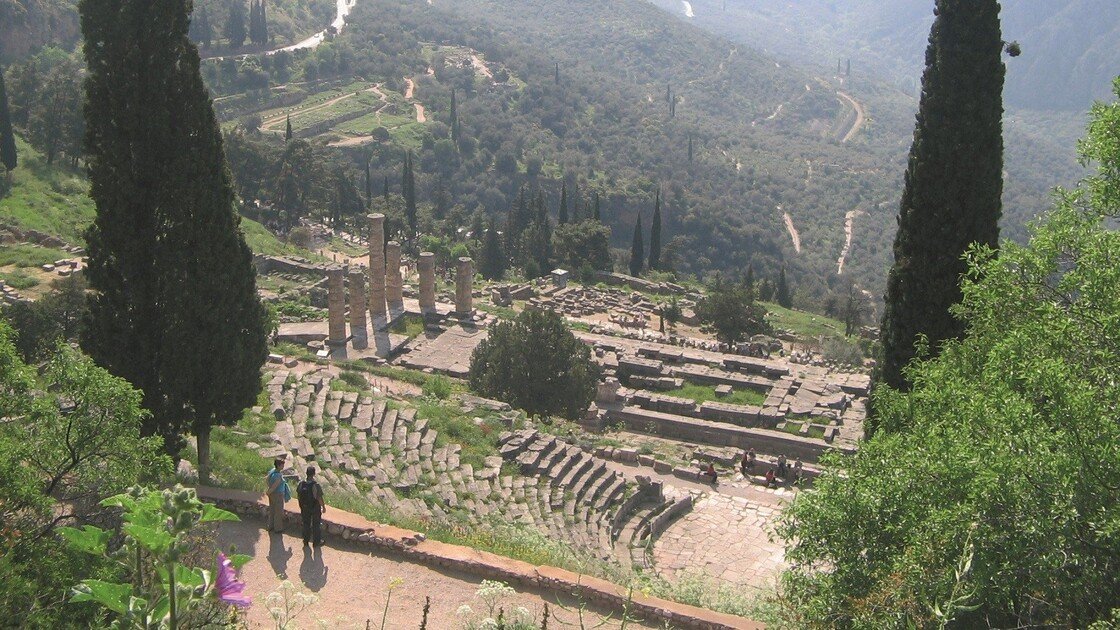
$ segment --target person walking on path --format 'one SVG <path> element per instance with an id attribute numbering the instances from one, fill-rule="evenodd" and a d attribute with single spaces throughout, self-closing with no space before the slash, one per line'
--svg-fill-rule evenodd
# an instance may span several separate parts
<path id="1" fill-rule="evenodd" d="M 282 470 L 285 463 L 285 458 L 279 457 L 274 460 L 274 467 L 269 473 L 267 479 L 267 493 L 269 506 L 268 531 L 279 533 L 283 532 L 285 524 L 284 503 L 290 499 L 290 490 L 283 477 Z"/>
<path id="2" fill-rule="evenodd" d="M 316 469 L 310 465 L 306 471 L 306 479 L 300 482 L 297 487 L 297 495 L 302 521 L 302 531 L 303 545 L 308 545 L 313 539 L 315 547 L 323 544 L 321 529 L 322 515 L 325 511 L 325 505 L 322 489 L 315 479 Z"/>

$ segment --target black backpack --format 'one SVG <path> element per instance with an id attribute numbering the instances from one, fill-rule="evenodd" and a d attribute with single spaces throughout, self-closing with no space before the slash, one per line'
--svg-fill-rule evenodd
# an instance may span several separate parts
<path id="1" fill-rule="evenodd" d="M 313 509 L 318 506 L 318 502 L 316 495 L 317 482 L 309 480 L 303 480 L 297 486 L 297 495 L 298 503 L 301 509 Z"/>

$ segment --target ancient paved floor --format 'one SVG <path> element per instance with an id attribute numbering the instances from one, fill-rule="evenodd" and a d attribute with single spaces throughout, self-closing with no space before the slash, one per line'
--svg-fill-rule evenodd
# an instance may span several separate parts
<path id="1" fill-rule="evenodd" d="M 778 506 L 762 504 L 743 497 L 711 494 L 699 500 L 692 511 L 670 526 L 654 545 L 654 559 L 657 570 L 663 577 L 672 580 L 684 574 L 698 573 L 731 585 L 759 589 L 769 589 L 785 565 L 782 545 L 777 541 L 770 541 L 771 524 L 780 510 Z"/>
<path id="2" fill-rule="evenodd" d="M 400 362 L 403 366 L 419 369 L 431 368 L 437 371 L 451 374 L 458 377 L 466 377 L 469 372 L 470 360 L 471 355 L 479 343 L 487 337 L 487 329 L 480 327 L 466 327 L 454 325 L 441 334 L 429 338 L 419 337 L 411 343 L 412 350 L 400 358 Z"/>

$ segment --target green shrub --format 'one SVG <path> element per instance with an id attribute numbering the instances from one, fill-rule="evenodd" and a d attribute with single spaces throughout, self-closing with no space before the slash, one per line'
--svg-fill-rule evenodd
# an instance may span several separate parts
<path id="1" fill-rule="evenodd" d="M 422 391 L 425 396 L 430 396 L 440 400 L 445 400 L 450 396 L 452 389 L 452 385 L 449 379 L 441 375 L 437 375 L 427 380 L 422 387 Z"/>

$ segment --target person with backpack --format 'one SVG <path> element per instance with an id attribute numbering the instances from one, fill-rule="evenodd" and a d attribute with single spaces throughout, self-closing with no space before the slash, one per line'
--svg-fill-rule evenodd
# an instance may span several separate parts
<path id="1" fill-rule="evenodd" d="M 306 479 L 300 482 L 297 487 L 297 497 L 302 519 L 302 536 L 304 546 L 308 545 L 313 538 L 315 547 L 323 544 L 321 531 L 322 515 L 325 511 L 325 505 L 322 489 L 315 479 L 316 470 L 313 466 L 309 466 L 306 471 Z"/>
<path id="2" fill-rule="evenodd" d="M 284 503 L 290 499 L 290 490 L 283 476 L 282 472 L 285 462 L 285 457 L 277 457 L 274 461 L 274 467 L 269 473 L 267 479 L 267 496 L 269 505 L 268 532 L 283 533 L 285 525 Z"/>

